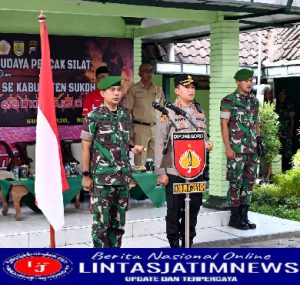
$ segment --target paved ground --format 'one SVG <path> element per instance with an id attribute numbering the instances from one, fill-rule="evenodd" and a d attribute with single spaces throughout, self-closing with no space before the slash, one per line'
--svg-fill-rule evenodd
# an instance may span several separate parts
<path id="1" fill-rule="evenodd" d="M 300 247 L 300 223 L 292 221 L 269 216 L 251 212 L 249 214 L 249 219 L 257 224 L 257 228 L 253 230 L 241 231 L 228 226 L 229 215 L 229 211 L 218 211 L 202 207 L 198 217 L 197 230 L 197 235 L 194 240 L 194 246 L 199 248 L 210 247 L 228 248 L 233 247 L 271 248 L 282 247 L 289 247 L 293 248 Z M 166 204 L 159 208 L 155 208 L 149 200 L 139 201 L 131 200 L 127 214 L 127 220 L 122 247 L 127 248 L 164 248 L 169 247 L 165 232 L 165 222 Z M 0 247 L 11 247 L 15 248 L 22 247 L 47 247 L 49 244 L 49 225 L 43 215 L 34 213 L 27 207 L 22 207 L 22 221 L 15 221 L 13 205 L 10 205 L 10 210 L 8 216 L 0 216 Z M 72 203 L 65 209 L 65 227 L 56 234 L 57 247 L 66 248 L 91 248 L 91 225 L 92 221 L 87 202 L 83 202 L 79 209 L 75 209 Z"/>
<path id="2" fill-rule="evenodd" d="M 222 244 L 218 243 L 203 244 L 197 244 L 192 247 L 199 248 L 300 248 L 300 231 L 292 234 L 286 234 L 280 237 L 275 237 L 265 238 L 261 241 L 256 241 L 248 242 L 244 241 L 234 242 L 222 241 Z M 66 248 L 91 248 L 93 244 L 89 243 L 83 244 L 76 244 L 63 247 Z"/>
<path id="3" fill-rule="evenodd" d="M 251 248 L 300 248 L 300 231 L 293 236 L 284 237 L 274 238 L 268 240 L 248 242 L 244 243 L 240 243 L 237 245 L 231 245 L 227 247 Z"/>

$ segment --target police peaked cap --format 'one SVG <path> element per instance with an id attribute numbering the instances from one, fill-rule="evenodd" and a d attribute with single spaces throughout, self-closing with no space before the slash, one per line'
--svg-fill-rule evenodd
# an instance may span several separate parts
<path id="1" fill-rule="evenodd" d="M 179 85 L 188 86 L 190 84 L 194 84 L 196 88 L 198 84 L 197 83 L 191 75 L 186 74 L 182 74 L 177 76 L 174 78 L 174 83 L 175 87 Z"/>
<path id="2" fill-rule="evenodd" d="M 122 78 L 119 76 L 107 76 L 97 84 L 97 88 L 101 90 L 105 90 L 111 87 L 112 86 L 121 86 L 121 82 Z"/>
<path id="3" fill-rule="evenodd" d="M 239 70 L 235 73 L 234 78 L 235 80 L 240 81 L 246 80 L 250 78 L 253 78 L 254 71 L 253 70 L 245 69 L 241 69 Z"/>

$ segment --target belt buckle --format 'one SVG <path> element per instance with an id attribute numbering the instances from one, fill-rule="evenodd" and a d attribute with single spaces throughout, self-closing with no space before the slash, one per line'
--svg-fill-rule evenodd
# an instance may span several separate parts
<path id="1" fill-rule="evenodd" d="M 151 126 L 151 127 L 155 125 L 157 123 L 152 123 L 154 122 L 148 124 Z"/>

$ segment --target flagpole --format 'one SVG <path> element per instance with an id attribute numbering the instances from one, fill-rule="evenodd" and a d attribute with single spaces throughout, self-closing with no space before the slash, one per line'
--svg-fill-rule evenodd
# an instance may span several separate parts
<path id="1" fill-rule="evenodd" d="M 41 210 L 49 222 L 50 226 L 50 247 L 55 248 L 55 232 L 61 229 L 64 224 L 64 215 L 63 192 L 69 188 L 63 165 L 60 144 L 59 134 L 57 124 L 55 108 L 54 88 L 51 63 L 50 47 L 46 23 L 46 18 L 42 10 L 38 18 L 40 25 L 41 51 L 41 61 L 39 81 L 38 106 L 36 132 L 36 168 L 35 193 L 37 205 Z"/>
<path id="2" fill-rule="evenodd" d="M 55 236 L 55 232 L 54 229 L 50 223 L 50 248 L 56 248 Z"/>
<path id="3" fill-rule="evenodd" d="M 55 248 L 56 246 L 55 235 L 55 231 L 52 225 L 50 223 L 50 248 Z M 46 18 L 45 14 L 44 16 L 42 9 L 38 18 L 39 22 L 42 23 L 40 22 L 45 22 Z"/>

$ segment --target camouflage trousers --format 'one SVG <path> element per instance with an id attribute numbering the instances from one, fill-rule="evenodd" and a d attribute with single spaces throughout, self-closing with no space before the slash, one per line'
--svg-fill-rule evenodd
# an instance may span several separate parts
<path id="1" fill-rule="evenodd" d="M 103 185 L 99 186 L 95 186 L 91 194 L 91 205 L 93 213 L 92 236 L 93 244 L 95 248 L 108 248 L 121 247 L 121 240 L 123 235 L 125 231 L 126 214 L 126 210 L 128 202 L 128 189 L 127 185 L 116 186 L 112 185 Z"/>
<path id="2" fill-rule="evenodd" d="M 230 200 L 230 207 L 238 207 L 241 205 L 250 205 L 251 199 L 251 195 L 255 181 L 256 177 L 257 167 L 257 154 L 236 154 L 235 159 L 227 160 L 227 170 L 226 177 L 230 184 L 228 194 L 228 200 Z"/>
<path id="3" fill-rule="evenodd" d="M 282 156 L 282 170 L 285 171 L 291 168 L 292 166 L 291 162 L 293 154 L 293 145 L 292 140 L 287 134 L 285 135 L 280 137 L 281 147 L 280 153 Z"/>
<path id="4" fill-rule="evenodd" d="M 293 146 L 292 137 L 291 139 L 288 135 L 288 133 L 281 133 L 279 139 L 280 139 L 281 147 L 280 152 L 284 158 L 285 157 L 291 158 L 293 154 L 292 152 Z"/>

